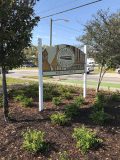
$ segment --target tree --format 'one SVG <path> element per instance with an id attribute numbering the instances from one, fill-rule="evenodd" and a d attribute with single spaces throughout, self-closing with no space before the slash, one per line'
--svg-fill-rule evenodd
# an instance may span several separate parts
<path id="1" fill-rule="evenodd" d="M 31 33 L 34 26 L 37 25 L 38 20 L 39 22 L 39 17 L 34 16 L 34 12 L 33 7 L 36 1 L 30 0 L 5 0 L 3 1 L 1 0 L 2 3 L 0 3 L 0 65 L 2 69 L 2 77 L 3 97 L 3 102 L 4 114 L 5 120 L 8 120 L 9 119 L 9 115 L 8 98 L 7 92 L 6 75 L 6 69 L 10 69 L 18 67 L 22 64 L 25 58 L 24 54 L 23 53 L 23 49 L 29 46 L 30 46 L 31 41 L 32 33 Z"/>
<path id="2" fill-rule="evenodd" d="M 102 81 L 103 77 L 107 70 L 111 68 L 115 68 L 116 66 L 120 61 L 120 14 L 119 10 L 117 13 L 110 14 L 109 11 L 105 11 L 99 10 L 101 11 L 98 11 L 96 16 L 93 16 L 93 19 L 86 24 L 85 27 L 85 33 L 82 37 L 78 37 L 77 40 L 82 42 L 83 43 L 88 45 L 89 49 L 89 53 L 95 60 L 100 66 L 100 74 L 98 82 L 97 91 L 99 91 L 100 85 Z"/>
<path id="3" fill-rule="evenodd" d="M 36 46 L 32 45 L 31 46 L 24 49 L 24 53 L 26 57 L 26 62 L 31 62 L 35 65 L 38 66 L 38 51 Z"/>

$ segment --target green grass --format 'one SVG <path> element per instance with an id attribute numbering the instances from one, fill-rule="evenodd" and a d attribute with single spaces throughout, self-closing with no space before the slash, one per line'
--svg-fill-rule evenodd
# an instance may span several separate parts
<path id="1" fill-rule="evenodd" d="M 21 84 L 27 83 L 26 82 L 26 80 L 22 79 L 24 80 L 16 78 L 7 78 L 7 85 Z M 0 76 L 0 88 L 2 85 L 2 80 Z"/>
<path id="2" fill-rule="evenodd" d="M 34 79 L 38 79 L 38 76 L 23 76 L 22 78 Z M 48 76 L 42 78 L 45 79 L 51 79 L 52 77 L 53 76 L 46 77 Z"/>
<path id="3" fill-rule="evenodd" d="M 102 82 L 101 86 L 103 87 L 114 88 L 119 89 L 120 88 L 120 84 L 116 83 L 112 83 L 108 82 L 110 83 L 106 82 Z M 61 80 L 61 82 L 69 83 L 78 84 L 81 86 L 83 85 L 83 81 L 81 80 Z M 89 86 L 97 87 L 95 86 L 97 86 L 97 82 L 93 81 L 89 81 L 88 79 L 87 84 Z"/>

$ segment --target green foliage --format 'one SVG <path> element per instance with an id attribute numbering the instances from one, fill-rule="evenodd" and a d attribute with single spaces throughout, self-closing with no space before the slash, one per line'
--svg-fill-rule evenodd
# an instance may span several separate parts
<path id="1" fill-rule="evenodd" d="M 62 100 L 61 97 L 53 97 L 52 101 L 55 106 L 56 106 L 60 105 Z"/>
<path id="2" fill-rule="evenodd" d="M 25 5 L 25 3 L 18 3 L 17 1 L 13 1 L 13 3 L 11 3 L 11 0 L 7 0 L 9 1 L 5 1 L 1 7 L 0 5 L 0 17 L 1 21 L 0 30 L 0 36 L 1 34 L 0 42 L 1 46 L 3 46 L 0 51 L 0 66 L 5 66 L 5 68 L 12 69 L 10 68 L 18 67 L 22 64 L 25 59 L 25 55 L 23 53 L 23 49 L 29 46 L 31 41 L 32 31 L 35 25 L 36 27 L 38 20 L 39 22 L 39 17 L 33 16 L 34 15 L 34 11 L 33 8 L 34 4 L 31 3 L 30 5 Z M 4 43 L 5 41 L 6 45 L 4 45 Z M 6 11 L 7 9 L 7 13 Z M 14 20 L 14 24 L 13 22 Z"/>
<path id="3" fill-rule="evenodd" d="M 52 124 L 64 125 L 68 123 L 70 120 L 71 119 L 67 117 L 65 113 L 55 113 L 50 116 L 50 117 Z"/>
<path id="4" fill-rule="evenodd" d="M 120 61 L 120 34 L 119 30 L 120 22 L 120 11 L 110 14 L 111 13 L 107 10 L 108 11 L 99 10 L 95 16 L 94 15 L 93 19 L 86 23 L 84 31 L 85 34 L 81 37 L 78 38 L 78 41 L 83 42 L 83 44 L 87 44 L 89 48 L 88 51 L 89 56 L 94 58 L 97 63 L 99 64 L 100 68 L 100 75 L 98 83 L 97 91 L 99 91 L 99 88 L 105 73 L 106 73 L 106 71 L 112 68 L 116 68 Z"/>
<path id="5" fill-rule="evenodd" d="M 62 97 L 68 100 L 72 99 L 73 96 L 72 95 L 69 91 L 65 91 L 67 92 L 63 92 Z"/>
<path id="6" fill-rule="evenodd" d="M 66 116 L 72 118 L 78 115 L 79 113 L 79 109 L 78 105 L 74 104 L 70 104 L 65 107 L 65 112 Z"/>
<path id="7" fill-rule="evenodd" d="M 110 96 L 110 100 L 115 101 L 120 101 L 120 92 L 115 92 Z"/>
<path id="8" fill-rule="evenodd" d="M 22 101 L 24 99 L 24 95 L 18 95 L 14 97 L 14 100 L 17 101 Z"/>
<path id="9" fill-rule="evenodd" d="M 103 93 L 98 93 L 95 99 L 95 104 L 93 106 L 93 110 L 91 114 L 90 113 L 90 117 L 94 123 L 102 125 L 103 124 L 108 120 L 110 119 L 110 115 L 106 113 L 105 114 L 104 107 L 104 106 L 106 103 L 108 101 Z"/>
<path id="10" fill-rule="evenodd" d="M 23 107 L 30 107 L 32 105 L 33 99 L 31 98 L 29 98 L 23 95 L 19 95 L 13 98 L 15 99 L 15 100 L 20 102 Z"/>
<path id="11" fill-rule="evenodd" d="M 74 105 L 75 104 L 78 106 L 82 105 L 85 101 L 85 99 L 81 96 L 77 96 L 79 97 L 75 97 L 74 101 Z"/>
<path id="12" fill-rule="evenodd" d="M 29 130 L 23 133 L 23 148 L 30 152 L 35 152 L 35 153 L 39 151 L 41 151 L 41 152 L 47 149 L 47 146 L 44 139 L 44 132 L 40 131 L 33 130 Z"/>
<path id="13" fill-rule="evenodd" d="M 31 98 L 24 97 L 21 101 L 22 106 L 24 107 L 28 107 L 32 106 L 33 99 Z"/>
<path id="14" fill-rule="evenodd" d="M 43 97 L 45 102 L 46 101 L 52 100 L 53 97 L 58 96 L 59 96 L 59 93 L 57 85 L 49 84 L 44 84 Z"/>
<path id="15" fill-rule="evenodd" d="M 110 119 L 110 115 L 104 112 L 104 109 L 100 109 L 102 110 L 94 111 L 93 111 L 91 115 L 90 116 L 90 117 L 94 123 L 102 125 L 103 124 L 108 120 Z"/>
<path id="16" fill-rule="evenodd" d="M 47 92 L 43 94 L 43 100 L 46 101 L 52 100 L 52 95 L 49 93 Z"/>
<path id="17" fill-rule="evenodd" d="M 86 128 L 83 126 L 80 128 L 74 128 L 74 131 L 72 136 L 74 137 L 72 138 L 75 138 L 77 142 L 77 146 L 76 144 L 77 148 L 78 148 L 83 152 L 81 153 L 86 153 L 89 149 L 93 147 L 99 143 L 103 141 L 102 140 L 97 138 L 95 133 L 91 131 L 92 130 Z"/>
<path id="18" fill-rule="evenodd" d="M 103 106 L 104 105 L 106 101 L 105 94 L 103 93 L 97 93 L 96 97 L 95 98 L 95 104 L 98 104 Z"/>
<path id="19" fill-rule="evenodd" d="M 57 160 L 69 160 L 69 159 L 68 155 L 66 151 L 62 152 L 59 152 L 59 159 Z"/>
<path id="20" fill-rule="evenodd" d="M 38 91 L 38 84 L 30 84 L 29 86 L 25 86 L 19 89 L 14 90 L 16 89 L 10 91 L 9 94 L 10 97 L 16 97 L 21 95 L 23 96 L 30 97 L 28 98 L 32 97 L 35 98 L 33 97 L 38 97 L 39 92 Z"/>

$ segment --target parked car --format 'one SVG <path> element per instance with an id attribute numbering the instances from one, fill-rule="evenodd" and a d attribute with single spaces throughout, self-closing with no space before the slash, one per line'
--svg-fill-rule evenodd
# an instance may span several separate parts
<path id="1" fill-rule="evenodd" d="M 120 68 L 118 68 L 117 71 L 118 74 L 120 74 Z"/>
<path id="2" fill-rule="evenodd" d="M 35 67 L 37 66 L 30 62 L 26 62 L 28 63 L 24 63 L 23 66 L 24 67 Z"/>
<path id="3" fill-rule="evenodd" d="M 92 65 L 87 65 L 87 74 L 89 74 L 89 73 L 94 71 L 94 66 Z"/>

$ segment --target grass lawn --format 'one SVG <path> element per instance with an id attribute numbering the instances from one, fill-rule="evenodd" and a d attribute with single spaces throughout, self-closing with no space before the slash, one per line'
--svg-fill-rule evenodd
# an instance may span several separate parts
<path id="1" fill-rule="evenodd" d="M 101 87 L 104 87 L 108 89 L 112 88 L 119 89 L 120 89 L 120 84 L 118 83 L 103 82 L 102 81 Z M 83 85 L 83 81 L 81 80 L 63 80 L 61 79 L 58 83 L 61 82 L 68 84 L 67 83 L 75 84 L 79 86 L 82 86 Z M 87 84 L 89 88 L 90 87 L 93 86 L 91 87 L 96 88 L 97 84 L 97 82 L 95 81 L 87 80 Z M 25 78 L 38 79 L 38 76 L 26 76 L 22 77 Z M 52 82 L 52 77 L 43 77 L 43 80 L 51 80 Z M 57 83 L 57 79 L 56 82 Z M 54 80 L 55 82 L 55 79 Z"/>
<path id="2" fill-rule="evenodd" d="M 101 86 L 103 87 L 112 88 L 120 89 L 120 84 L 116 83 L 114 83 L 102 82 Z M 61 82 L 63 82 L 68 83 L 66 82 L 71 83 L 78 84 L 82 86 L 83 85 L 83 81 L 81 80 L 61 80 Z M 97 82 L 93 81 L 89 81 L 88 79 L 87 83 L 89 87 L 90 86 L 96 87 L 97 86 Z"/>
<path id="3" fill-rule="evenodd" d="M 22 79 L 24 80 L 16 78 L 7 78 L 7 85 L 21 84 L 25 84 L 26 82 L 26 80 Z M 0 88 L 2 85 L 2 80 L 0 76 Z"/>

